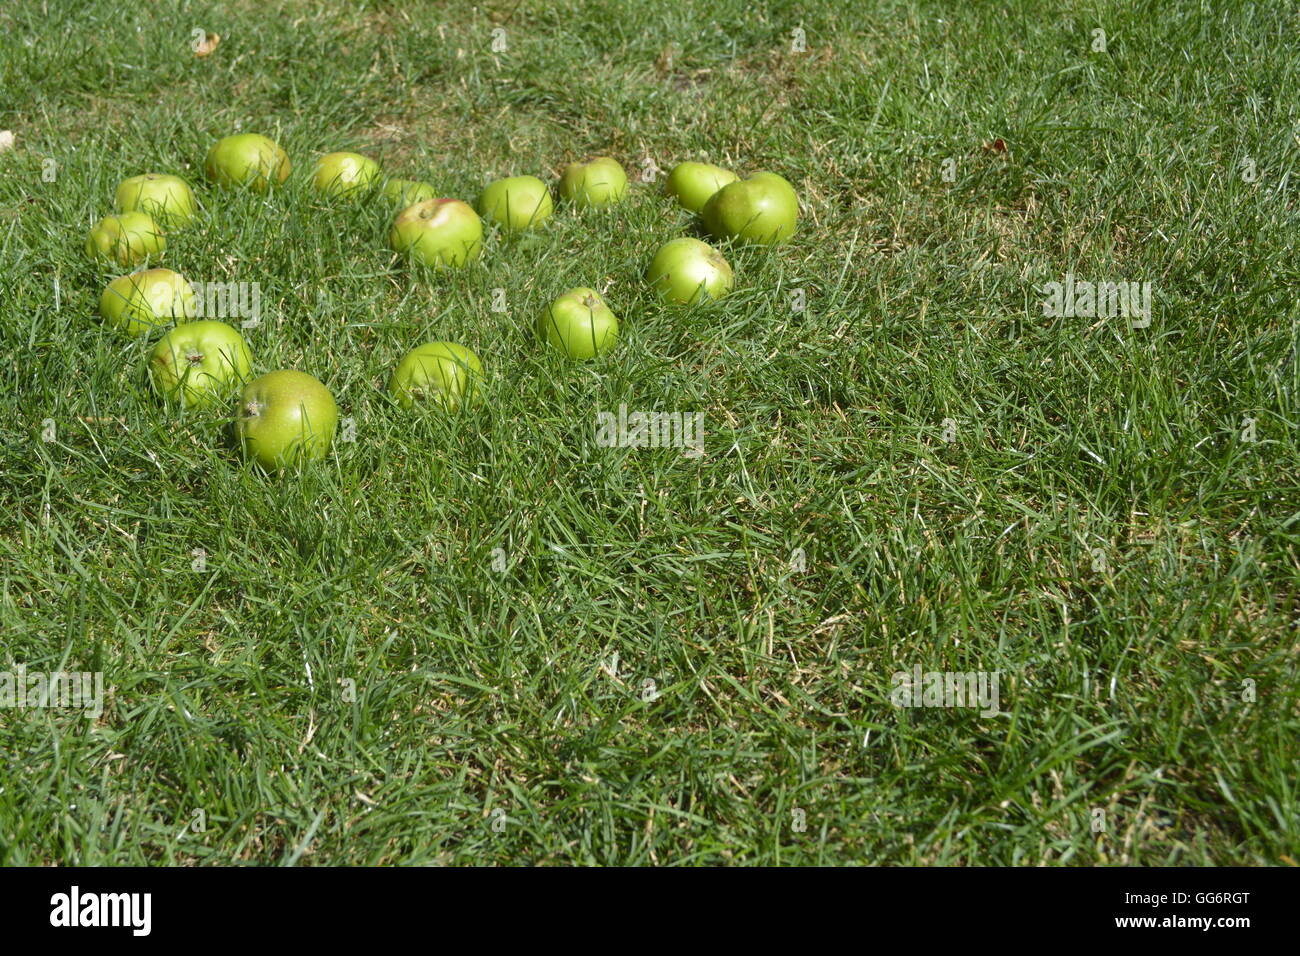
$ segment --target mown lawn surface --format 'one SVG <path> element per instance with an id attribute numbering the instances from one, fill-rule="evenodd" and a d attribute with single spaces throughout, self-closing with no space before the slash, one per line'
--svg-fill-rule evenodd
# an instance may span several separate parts
<path id="1" fill-rule="evenodd" d="M 0 128 L 16 135 L 0 159 L 0 672 L 100 671 L 113 690 L 98 720 L 59 709 L 0 708 L 0 861 L 10 864 L 1295 864 L 1300 857 L 1297 679 L 1297 151 L 1300 146 L 1300 10 L 1295 3 L 1149 2 L 408 2 L 122 3 L 20 0 L 0 8 Z M 122 179 L 148 170 L 186 176 L 205 207 L 194 227 L 171 234 L 164 264 L 200 281 L 259 283 L 264 321 L 247 335 L 257 371 L 300 367 L 328 384 L 356 432 L 321 464 L 273 477 L 243 463 L 226 434 L 231 412 L 183 413 L 157 399 L 143 371 L 151 344 L 106 329 L 95 310 L 109 271 L 87 261 L 81 245 Z M 608 212 L 558 206 L 549 227 L 518 242 L 491 235 L 481 263 L 456 275 L 405 266 L 386 247 L 389 207 L 324 203 L 307 184 L 315 156 L 343 148 L 374 155 L 387 171 L 470 201 L 490 178 L 533 173 L 552 183 L 568 161 L 610 154 L 636 179 L 627 202 Z M 654 249 L 695 226 L 641 171 L 690 159 L 785 175 L 803 201 L 799 233 L 780 248 L 723 247 L 737 274 L 736 292 L 708 309 L 660 306 L 641 278 Z M 485 402 L 459 414 L 403 412 L 384 391 L 392 368 L 409 348 L 439 338 L 474 348 L 490 376 Z M 624 329 L 610 355 L 579 365 L 539 346 L 531 324 L 554 295 L 580 284 L 604 290 Z M 236 130 L 268 133 L 288 150 L 295 172 L 269 197 L 217 190 L 201 171 L 209 144 Z M 598 444 L 596 412 L 703 412 L 706 456 Z M 1067 277 L 1152 284 L 1152 320 L 1044 315 L 1045 287 Z M 894 673 L 997 672 L 1000 712 L 893 705 Z M 221 35 L 210 56 L 191 51 L 195 29 Z"/>

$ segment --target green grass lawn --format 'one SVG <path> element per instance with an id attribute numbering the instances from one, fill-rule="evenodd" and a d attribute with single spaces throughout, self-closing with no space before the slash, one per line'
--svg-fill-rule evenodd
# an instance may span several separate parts
<path id="1" fill-rule="evenodd" d="M 0 128 L 16 135 L 0 159 L 0 672 L 102 672 L 112 692 L 97 720 L 66 709 L 0 708 L 0 861 L 9 864 L 1296 864 L 1300 859 L 1297 626 L 1300 617 L 1297 306 L 1300 8 L 1294 2 L 552 2 L 18 2 L 0 9 Z M 152 343 L 107 329 L 95 309 L 113 270 L 90 264 L 81 247 L 122 179 L 148 170 L 186 176 L 205 208 L 191 229 L 170 233 L 164 264 L 198 281 L 259 283 L 263 322 L 246 333 L 256 372 L 297 367 L 324 381 L 350 423 L 325 462 L 273 477 L 243 463 L 228 434 L 230 410 L 182 413 L 152 393 L 143 366 Z M 557 209 L 547 228 L 514 242 L 491 234 L 481 262 L 455 275 L 406 266 L 386 248 L 391 208 L 326 204 L 308 188 L 314 157 L 341 148 L 373 155 L 387 171 L 470 201 L 490 178 L 532 173 L 552 184 L 568 161 L 607 153 L 637 181 L 614 210 Z M 641 171 L 691 159 L 786 176 L 801 195 L 800 231 L 778 248 L 725 246 L 737 290 L 707 309 L 659 305 L 641 276 L 657 246 L 696 227 Z M 391 368 L 411 347 L 439 338 L 472 347 L 489 375 L 485 401 L 458 413 L 404 412 L 385 392 Z M 573 285 L 602 289 L 623 325 L 617 349 L 585 364 L 539 346 L 532 322 L 552 298 Z M 270 197 L 217 190 L 202 175 L 207 147 L 234 131 L 268 133 L 289 151 L 294 174 Z M 629 410 L 703 413 L 705 456 L 598 444 L 596 413 Z M 1067 278 L 1152 284 L 1151 321 L 1044 314 L 1045 287 Z M 1000 711 L 894 705 L 894 673 L 997 673 Z M 209 57 L 190 50 L 196 28 L 222 37 Z"/>

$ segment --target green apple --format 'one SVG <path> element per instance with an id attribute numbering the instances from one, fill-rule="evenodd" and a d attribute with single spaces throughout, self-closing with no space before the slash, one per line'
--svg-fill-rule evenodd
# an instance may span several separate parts
<path id="1" fill-rule="evenodd" d="M 662 299 L 683 304 L 691 304 L 719 299 L 734 288 L 734 273 L 726 260 L 716 249 L 697 239 L 684 237 L 672 240 L 660 247 L 651 261 L 646 277 Z"/>
<path id="2" fill-rule="evenodd" d="M 138 210 L 104 218 L 90 231 L 85 246 L 85 253 L 91 258 L 115 262 L 124 268 L 162 255 L 166 245 L 165 239 L 160 228 L 148 214 Z"/>
<path id="3" fill-rule="evenodd" d="M 477 205 L 478 212 L 487 220 L 495 222 L 508 232 L 518 232 L 537 227 L 550 216 L 553 210 L 553 202 L 547 186 L 538 178 L 531 176 L 521 176 L 497 180 L 486 187 L 478 198 Z"/>
<path id="4" fill-rule="evenodd" d="M 241 334 L 232 326 L 216 321 L 197 321 L 174 326 L 152 349 L 149 360 L 151 382 L 162 395 L 179 400 L 186 407 L 212 406 L 236 384 L 245 382 L 251 371 L 251 354 Z"/>
<path id="5" fill-rule="evenodd" d="M 381 177 L 380 165 L 370 158 L 354 152 L 333 152 L 320 157 L 316 163 L 312 182 L 316 190 L 329 198 L 353 198 L 373 187 Z"/>
<path id="6" fill-rule="evenodd" d="M 154 268 L 142 272 L 121 276 L 111 281 L 100 296 L 99 312 L 109 325 L 135 336 L 171 324 L 175 321 L 185 322 L 197 314 L 197 301 L 194 289 L 184 277 L 170 269 Z"/>
<path id="7" fill-rule="evenodd" d="M 598 157 L 586 163 L 571 163 L 563 170 L 559 186 L 560 196 L 580 207 L 592 206 L 597 207 L 614 204 L 622 200 L 626 194 L 628 183 L 625 171 L 619 163 L 609 157 Z"/>
<path id="8" fill-rule="evenodd" d="M 290 173 L 290 163 L 287 155 L 281 147 L 267 137 L 252 133 L 232 135 L 221 139 L 211 147 L 205 160 L 205 170 L 209 178 L 219 185 L 229 187 L 246 187 L 260 193 L 283 182 Z"/>
<path id="9" fill-rule="evenodd" d="M 165 174 L 148 173 L 126 179 L 117 187 L 115 199 L 118 212 L 142 211 L 154 217 L 156 221 L 169 228 L 179 228 L 188 224 L 194 217 L 197 211 L 197 203 L 189 184 L 181 177 Z"/>
<path id="10" fill-rule="evenodd" d="M 676 165 L 666 179 L 666 192 L 677 200 L 680 205 L 691 212 L 698 214 L 711 196 L 724 186 L 739 179 L 735 173 L 714 165 L 688 161 Z"/>
<path id="11" fill-rule="evenodd" d="M 269 469 L 278 469 L 293 463 L 321 459 L 327 454 L 337 428 L 338 412 L 334 398 L 326 387 L 311 375 L 295 370 L 279 370 L 262 375 L 247 385 L 242 393 L 236 431 L 245 455 Z"/>
<path id="12" fill-rule="evenodd" d="M 388 389 L 403 407 L 409 409 L 419 401 L 432 401 L 453 412 L 463 400 L 471 403 L 479 397 L 483 372 L 481 362 L 474 352 L 460 345 L 447 342 L 432 342 L 417 347 L 405 356 L 394 371 Z"/>
<path id="13" fill-rule="evenodd" d="M 571 358 L 581 360 L 589 359 L 612 348 L 617 340 L 619 325 L 616 317 L 598 293 L 587 287 L 578 287 L 567 291 L 552 302 L 538 319 L 537 332 L 545 341 L 561 350 Z"/>
<path id="14" fill-rule="evenodd" d="M 797 196 L 792 186 L 777 174 L 761 172 L 747 179 L 728 184 L 716 192 L 704 206 L 701 214 L 704 225 L 710 234 L 719 239 L 728 238 L 754 243 L 769 244 L 783 242 L 795 233 L 798 210 Z"/>
<path id="15" fill-rule="evenodd" d="M 391 248 L 404 255 L 417 257 L 432 267 L 462 267 L 482 255 L 483 224 L 471 206 L 460 200 L 439 198 L 425 200 L 402 210 L 394 220 L 389 239 Z"/>
<path id="16" fill-rule="evenodd" d="M 435 198 L 436 192 L 433 186 L 426 182 L 416 181 L 396 178 L 387 180 L 382 191 L 382 195 L 386 203 L 399 206 L 403 209 L 422 201 Z"/>

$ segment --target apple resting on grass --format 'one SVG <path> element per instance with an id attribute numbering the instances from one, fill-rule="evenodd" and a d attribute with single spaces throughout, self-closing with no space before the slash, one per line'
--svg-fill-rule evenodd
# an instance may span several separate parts
<path id="1" fill-rule="evenodd" d="M 126 267 L 145 261 L 151 257 L 160 257 L 165 249 L 166 243 L 161 230 L 152 218 L 146 213 L 134 211 L 104 218 L 90 231 L 85 246 L 85 253 L 91 258 L 114 262 Z"/>
<path id="2" fill-rule="evenodd" d="M 352 152 L 334 152 L 322 156 L 317 162 L 313 177 L 313 184 L 316 190 L 328 198 L 351 198 L 365 192 L 379 180 L 381 173 L 378 163 L 368 157 Z"/>
<path id="3" fill-rule="evenodd" d="M 580 207 L 601 207 L 619 202 L 624 198 L 628 185 L 626 174 L 622 166 L 610 157 L 598 157 L 586 163 L 571 163 L 563 170 L 559 186 L 560 196 Z"/>
<path id="4" fill-rule="evenodd" d="M 580 360 L 589 359 L 610 349 L 616 343 L 619 327 L 618 320 L 598 293 L 586 286 L 569 290 L 552 302 L 539 318 L 537 325 L 538 334 L 547 342 L 563 351 L 570 358 Z"/>
<path id="5" fill-rule="evenodd" d="M 179 325 L 170 330 L 152 349 L 149 360 L 150 377 L 155 388 L 165 396 L 180 400 L 185 407 L 211 406 L 232 387 L 245 381 L 251 372 L 251 355 L 244 340 L 238 331 L 229 325 L 216 321 L 198 321 Z"/>
<path id="6" fill-rule="evenodd" d="M 327 388 L 311 375 L 295 370 L 279 370 L 261 376 L 244 387 L 235 429 L 246 457 L 273 471 L 293 463 L 322 459 L 328 452 L 336 430 L 338 415 L 335 400 Z"/>
<path id="7" fill-rule="evenodd" d="M 481 255 L 483 232 L 481 219 L 468 204 L 456 199 L 441 198 L 422 201 L 402 211 L 394 220 L 389 239 L 391 248 L 401 254 L 417 257 L 432 267 L 463 267 Z"/>
<path id="8" fill-rule="evenodd" d="M 799 202 L 793 187 L 784 179 L 776 174 L 763 172 L 746 179 L 728 184 L 715 193 L 704 206 L 701 214 L 704 225 L 710 234 L 719 239 L 728 238 L 754 243 L 769 244 L 782 242 L 795 233 Z"/>
<path id="9" fill-rule="evenodd" d="M 382 195 L 386 203 L 399 206 L 403 209 L 422 201 L 435 198 L 436 192 L 433 186 L 426 182 L 415 181 L 403 179 L 389 179 L 385 184 L 382 191 Z"/>
<path id="10" fill-rule="evenodd" d="M 229 187 L 247 187 L 256 192 L 265 192 L 272 186 L 282 184 L 290 172 L 290 163 L 285 151 L 269 138 L 256 134 L 238 134 L 221 139 L 211 147 L 205 160 L 205 169 L 207 176 L 219 185 Z"/>
<path id="11" fill-rule="evenodd" d="M 684 237 L 669 241 L 658 249 L 647 271 L 647 279 L 663 299 L 682 304 L 691 304 L 719 299 L 734 288 L 733 270 L 722 255 L 712 247 L 697 239 Z"/>
<path id="12" fill-rule="evenodd" d="M 481 194 L 477 203 L 478 212 L 487 220 L 495 222 L 508 232 L 519 232 L 538 226 L 550 216 L 553 210 L 553 203 L 548 188 L 540 179 L 532 176 L 521 176 L 497 180 L 486 187 Z"/>
<path id="13" fill-rule="evenodd" d="M 156 268 L 116 278 L 106 287 L 99 300 L 99 312 L 109 325 L 135 336 L 171 324 L 175 321 L 183 322 L 195 316 L 198 307 L 194 289 L 184 277 L 170 269 Z"/>
<path id="14" fill-rule="evenodd" d="M 698 214 L 711 196 L 724 186 L 737 180 L 737 174 L 714 165 L 695 162 L 683 162 L 674 167 L 666 181 L 666 191 L 685 209 Z"/>
<path id="15" fill-rule="evenodd" d="M 126 179 L 117 188 L 115 198 L 116 206 L 120 213 L 138 211 L 151 215 L 156 221 L 169 228 L 179 228 L 188 224 L 194 217 L 197 211 L 197 204 L 193 193 L 187 182 L 179 176 L 154 173 L 148 173 Z"/>
<path id="16" fill-rule="evenodd" d="M 450 412 L 458 408 L 462 400 L 472 404 L 479 396 L 483 371 L 480 360 L 473 351 L 457 344 L 446 342 L 434 342 L 417 347 L 405 356 L 395 370 L 390 381 L 389 390 L 403 407 L 409 409 L 419 402 L 434 402 Z"/>

